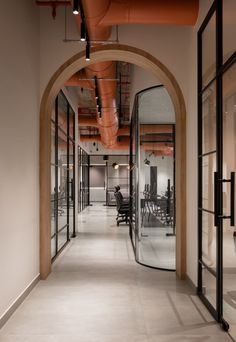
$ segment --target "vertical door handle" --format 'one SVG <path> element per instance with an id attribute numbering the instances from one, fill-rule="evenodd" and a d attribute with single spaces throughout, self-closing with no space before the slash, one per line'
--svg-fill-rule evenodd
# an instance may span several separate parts
<path id="1" fill-rule="evenodd" d="M 235 172 L 231 172 L 230 179 L 230 195 L 231 199 L 230 206 L 230 226 L 234 226 L 235 217 L 234 213 L 235 203 Z"/>
<path id="2" fill-rule="evenodd" d="M 214 226 L 217 226 L 218 224 L 218 188 L 219 190 L 218 184 L 219 180 L 218 179 L 218 172 L 214 172 Z"/>

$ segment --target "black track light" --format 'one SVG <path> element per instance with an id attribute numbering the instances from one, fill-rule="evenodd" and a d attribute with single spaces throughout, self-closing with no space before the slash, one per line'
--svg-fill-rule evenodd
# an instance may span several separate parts
<path id="1" fill-rule="evenodd" d="M 73 14 L 78 15 L 80 11 L 79 10 L 79 0 L 74 0 L 73 3 Z"/>
<path id="2" fill-rule="evenodd" d="M 97 76 L 94 76 L 95 86 L 95 97 L 97 101 L 98 104 L 99 100 L 98 102 L 99 99 L 98 84 L 97 80 Z"/>
<path id="3" fill-rule="evenodd" d="M 144 163 L 146 166 L 150 166 L 150 161 L 146 158 L 144 161 Z"/>
<path id="4" fill-rule="evenodd" d="M 86 48 L 86 61 L 90 61 L 90 43 L 91 42 L 87 41 Z"/>
<path id="5" fill-rule="evenodd" d="M 80 33 L 81 35 L 80 40 L 82 41 L 86 41 L 86 27 L 85 20 L 86 19 L 82 18 L 81 25 L 81 33 Z"/>

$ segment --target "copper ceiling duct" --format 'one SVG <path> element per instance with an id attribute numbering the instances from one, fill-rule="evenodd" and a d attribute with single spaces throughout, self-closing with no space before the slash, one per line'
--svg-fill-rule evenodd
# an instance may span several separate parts
<path id="1" fill-rule="evenodd" d="M 197 19 L 199 6 L 199 0 L 148 0 L 145 1 L 141 0 L 111 0 L 109 7 L 99 23 L 99 26 L 107 26 L 127 24 L 146 24 L 179 25 L 194 25 Z M 95 2 L 97 1 L 90 0 L 90 2 Z"/>
<path id="2" fill-rule="evenodd" d="M 145 0 L 147 1 L 139 0 L 83 0 L 82 3 L 90 41 L 105 41 L 109 38 L 112 26 L 119 24 L 156 24 L 179 25 L 194 25 L 197 19 L 199 2 L 198 0 Z M 98 126 L 101 137 L 101 141 L 106 147 L 115 149 L 117 146 L 118 120 L 116 104 L 116 81 L 109 81 L 98 80 L 98 87 L 102 110 L 101 117 L 97 116 Z M 101 63 L 96 63 L 86 68 L 86 75 L 90 78 L 96 76 L 99 78 L 106 78 L 114 79 L 116 75 L 115 66 L 115 62 L 105 62 Z M 77 25 L 80 27 L 81 19 L 77 16 Z"/>

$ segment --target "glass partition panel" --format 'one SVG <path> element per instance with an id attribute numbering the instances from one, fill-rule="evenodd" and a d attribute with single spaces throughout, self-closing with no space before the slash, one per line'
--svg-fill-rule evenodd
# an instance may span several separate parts
<path id="1" fill-rule="evenodd" d="M 202 158 L 202 207 L 208 210 L 213 211 L 214 211 L 214 173 L 216 170 L 216 152 L 206 155 Z"/>
<path id="2" fill-rule="evenodd" d="M 174 214 L 174 154 L 173 131 L 172 125 L 163 134 L 158 131 L 158 125 L 148 125 L 148 131 L 144 124 L 140 124 L 140 148 L 139 171 L 139 185 L 140 221 L 139 225 L 140 229 L 139 261 L 148 265 L 165 269 L 175 269 L 175 237 Z"/>
<path id="3" fill-rule="evenodd" d="M 202 96 L 202 154 L 208 153 L 211 152 L 216 151 L 216 82 L 213 82 L 204 92 Z"/>
<path id="4" fill-rule="evenodd" d="M 215 55 L 216 47 L 216 17 L 215 13 L 214 13 L 209 21 L 207 26 L 204 31 L 202 35 L 202 84 L 204 88 L 215 76 L 216 72 L 216 53 Z"/>
<path id="5" fill-rule="evenodd" d="M 235 21 L 236 13 L 236 1 L 234 0 L 223 0 L 223 57 L 224 63 L 231 56 L 235 53 L 236 49 L 236 19 Z"/>
<path id="6" fill-rule="evenodd" d="M 51 244 L 51 255 L 52 259 L 55 256 L 56 252 L 56 241 L 55 234 L 56 236 L 57 216 L 56 195 L 55 193 L 56 189 L 55 178 L 56 169 L 55 162 L 55 111 L 53 111 L 53 115 L 51 121 L 51 235 L 52 239 Z"/>
<path id="7" fill-rule="evenodd" d="M 135 179 L 130 180 L 135 184 L 135 192 L 133 188 L 135 196 L 135 234 L 136 238 L 135 251 L 136 260 L 142 264 L 156 268 L 171 270 L 175 270 L 175 251 L 176 247 L 175 236 L 175 161 L 175 115 L 172 103 L 166 89 L 162 86 L 157 86 L 142 92 L 137 96 L 136 109 L 133 115 L 135 131 L 135 148 L 136 152 L 135 161 Z M 134 140 L 131 147 L 132 159 L 133 155 Z"/>
<path id="8" fill-rule="evenodd" d="M 214 308 L 216 308 L 216 279 L 215 275 L 210 272 L 209 272 L 207 268 L 203 267 L 202 273 L 203 291 L 204 295 L 212 306 Z"/>
<path id="9" fill-rule="evenodd" d="M 236 201 L 234 201 L 236 190 L 235 182 L 232 182 L 232 177 L 235 177 L 236 167 L 236 61 L 225 73 L 223 77 L 223 178 L 231 181 L 223 183 L 223 212 L 225 216 L 232 216 L 236 217 Z M 236 304 L 236 227 L 235 222 L 230 219 L 223 220 L 223 309 L 224 317 L 233 329 L 235 338 L 236 335 Z"/>
<path id="10" fill-rule="evenodd" d="M 51 256 L 53 261 L 60 251 L 69 241 L 69 224 L 70 226 L 70 230 L 74 232 L 74 224 L 75 220 L 73 195 L 74 191 L 74 139 L 75 134 L 74 119 L 74 113 L 69 103 L 63 93 L 61 91 L 55 101 L 55 107 L 52 113 L 51 122 Z"/>

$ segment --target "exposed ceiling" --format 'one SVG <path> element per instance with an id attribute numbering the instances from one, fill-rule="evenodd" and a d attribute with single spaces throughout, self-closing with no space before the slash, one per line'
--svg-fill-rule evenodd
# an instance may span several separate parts
<path id="1" fill-rule="evenodd" d="M 114 62 L 116 65 L 116 74 L 115 78 L 110 80 L 116 82 L 116 106 L 118 114 L 119 120 L 119 128 L 126 126 L 129 126 L 130 118 L 130 84 L 131 64 L 124 62 Z M 79 123 L 86 122 L 90 120 L 97 121 L 97 114 L 96 99 L 94 95 L 94 88 L 92 85 L 91 90 L 85 87 L 84 89 L 83 84 L 79 86 L 79 80 L 77 83 L 68 81 L 66 87 L 69 92 L 72 91 L 76 95 L 78 102 L 78 107 Z M 94 136 L 100 137 L 100 135 L 98 127 L 90 126 L 86 124 L 80 124 L 79 127 L 80 135 L 82 138 L 91 138 Z M 77 75 L 81 81 L 85 81 L 90 82 L 94 85 L 94 80 L 88 77 L 84 78 L 80 77 L 77 72 Z M 103 82 L 103 78 L 99 78 L 99 82 Z M 105 82 L 108 82 L 108 80 L 104 77 Z M 70 78 L 75 80 L 75 77 Z M 122 139 L 121 134 L 119 139 Z"/>
<path id="2" fill-rule="evenodd" d="M 110 150 L 128 148 L 129 144 L 128 129 L 130 114 L 130 64 L 123 62 L 104 61 L 100 63 L 90 64 L 83 70 L 78 71 L 64 86 L 73 87 L 78 99 L 78 108 L 80 132 L 80 137 L 88 141 L 95 141 Z M 198 0 L 170 0 L 166 1 L 158 0 L 138 0 L 134 1 L 122 0 L 82 0 L 77 3 L 75 18 L 81 40 L 86 40 L 86 60 L 90 60 L 90 46 L 99 44 L 106 43 L 110 36 L 113 26 L 124 24 L 167 25 L 194 25 L 198 15 Z M 170 100 L 164 89 L 159 93 L 143 95 L 141 107 L 142 121 L 149 123 L 175 122 L 174 111 Z M 57 6 L 75 5 L 72 0 L 64 1 L 55 1 L 35 1 L 40 6 L 51 6 L 53 17 L 55 17 Z"/>

